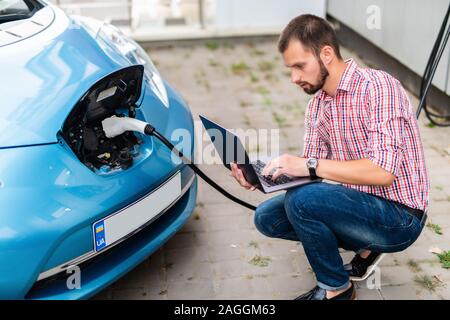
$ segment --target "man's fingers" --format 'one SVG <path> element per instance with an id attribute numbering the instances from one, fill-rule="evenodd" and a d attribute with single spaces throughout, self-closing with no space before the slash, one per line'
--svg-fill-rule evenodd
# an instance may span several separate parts
<path id="1" fill-rule="evenodd" d="M 285 169 L 281 168 L 279 169 L 277 169 L 272 176 L 272 180 L 274 181 L 282 175 L 286 173 Z"/>
<path id="2" fill-rule="evenodd" d="M 269 175 L 273 175 L 273 173 L 272 171 L 276 168 L 282 167 L 281 163 L 280 158 L 277 158 L 270 161 L 269 162 L 264 169 L 263 168 L 262 174 L 266 176 Z"/>
<path id="3" fill-rule="evenodd" d="M 245 189 L 253 191 L 256 190 L 256 187 L 252 186 L 251 184 L 247 182 L 243 174 L 242 170 L 239 169 L 235 163 L 230 163 L 231 169 L 231 173 L 230 175 L 234 177 L 242 187 L 247 188 Z"/>
<path id="4" fill-rule="evenodd" d="M 274 167 L 275 166 L 273 162 L 272 164 L 272 161 L 270 161 L 263 170 L 262 173 L 265 176 L 270 175 L 270 172 Z"/>
<path id="5" fill-rule="evenodd" d="M 243 187 L 249 188 L 250 186 L 248 182 L 246 180 L 242 172 L 242 170 L 238 170 L 237 173 L 238 171 L 238 176 L 240 183 Z"/>

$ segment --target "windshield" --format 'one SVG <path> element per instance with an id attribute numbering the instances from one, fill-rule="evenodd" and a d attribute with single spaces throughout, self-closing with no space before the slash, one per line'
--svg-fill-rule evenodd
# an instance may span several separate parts
<path id="1" fill-rule="evenodd" d="M 13 21 L 17 20 L 29 18 L 37 11 L 44 6 L 41 3 L 35 0 L 0 0 L 0 23 Z"/>

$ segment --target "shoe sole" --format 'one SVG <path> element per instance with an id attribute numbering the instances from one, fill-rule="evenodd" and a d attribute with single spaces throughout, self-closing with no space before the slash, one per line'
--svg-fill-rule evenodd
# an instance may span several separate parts
<path id="1" fill-rule="evenodd" d="M 372 265 L 369 266 L 365 274 L 361 277 L 352 277 L 351 275 L 350 279 L 351 281 L 355 281 L 357 282 L 366 280 L 373 272 L 376 267 L 386 254 L 384 253 L 383 253 L 379 255 Z"/>

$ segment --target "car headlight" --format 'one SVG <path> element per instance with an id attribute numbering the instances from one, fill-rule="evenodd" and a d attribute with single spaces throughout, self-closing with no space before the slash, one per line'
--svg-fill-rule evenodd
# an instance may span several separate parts
<path id="1" fill-rule="evenodd" d="M 121 30 L 111 24 L 105 23 L 98 32 L 103 35 L 133 64 L 139 64 L 144 65 L 145 71 L 145 77 L 154 92 L 165 106 L 169 108 L 169 102 L 166 88 L 162 79 L 158 71 L 150 58 L 140 45 L 124 34 L 123 34 Z"/>

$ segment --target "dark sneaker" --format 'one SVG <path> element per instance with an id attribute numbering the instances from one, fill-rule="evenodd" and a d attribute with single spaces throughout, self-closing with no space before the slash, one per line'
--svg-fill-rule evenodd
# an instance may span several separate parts
<path id="1" fill-rule="evenodd" d="M 363 281 L 367 279 L 371 274 L 375 268 L 385 255 L 384 253 L 371 252 L 371 253 L 366 259 L 362 258 L 359 254 L 355 255 L 355 256 L 349 264 L 344 265 L 344 267 L 349 273 L 350 279 L 353 281 Z"/>
<path id="2" fill-rule="evenodd" d="M 330 299 L 326 299 L 326 290 L 321 288 L 317 286 L 310 291 L 294 299 L 297 300 L 356 300 L 356 292 L 354 288 L 354 287 L 353 283 L 350 288 L 338 295 Z"/>

